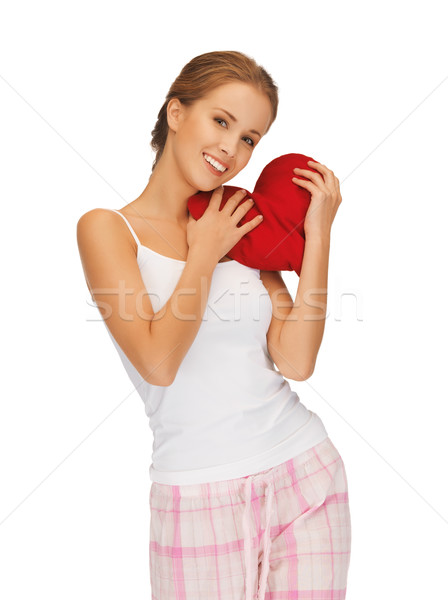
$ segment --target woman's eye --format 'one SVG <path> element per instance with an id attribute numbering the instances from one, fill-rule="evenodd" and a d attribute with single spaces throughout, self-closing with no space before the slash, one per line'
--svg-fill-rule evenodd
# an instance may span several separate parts
<path id="1" fill-rule="evenodd" d="M 246 137 L 242 139 L 248 140 L 248 144 L 251 146 L 254 146 L 254 142 L 250 137 Z M 225 119 L 215 118 L 215 122 L 216 120 L 219 123 L 226 123 Z"/>

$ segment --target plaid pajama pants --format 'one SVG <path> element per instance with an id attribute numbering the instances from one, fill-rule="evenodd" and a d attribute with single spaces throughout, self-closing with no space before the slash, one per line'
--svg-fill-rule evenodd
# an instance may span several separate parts
<path id="1" fill-rule="evenodd" d="M 259 473 L 236 479 L 193 485 L 167 485 L 153 482 L 150 494 L 151 523 L 150 528 L 150 573 L 152 600 L 345 600 L 351 545 L 351 523 L 346 472 L 342 458 L 328 436 L 324 441 L 284 463 Z"/>

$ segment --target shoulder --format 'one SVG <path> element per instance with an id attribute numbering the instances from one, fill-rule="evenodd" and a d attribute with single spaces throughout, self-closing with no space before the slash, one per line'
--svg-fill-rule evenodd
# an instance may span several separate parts
<path id="1" fill-rule="evenodd" d="M 77 229 L 78 235 L 81 233 L 86 233 L 93 229 L 102 229 L 101 225 L 106 225 L 110 223 L 114 223 L 120 217 L 110 210 L 99 208 L 94 208 L 81 215 L 77 223 Z"/>
<path id="2" fill-rule="evenodd" d="M 77 227 L 85 227 L 97 223 L 105 223 L 109 222 L 111 223 L 116 221 L 121 218 L 113 211 L 108 209 L 100 208 L 94 208 L 81 215 L 77 223 Z"/>
<path id="3" fill-rule="evenodd" d="M 97 243 L 100 241 L 127 244 L 130 242 L 133 247 L 136 245 L 126 223 L 122 217 L 112 210 L 101 208 L 94 208 L 81 215 L 77 223 L 77 234 L 78 244 L 87 245 Z"/>

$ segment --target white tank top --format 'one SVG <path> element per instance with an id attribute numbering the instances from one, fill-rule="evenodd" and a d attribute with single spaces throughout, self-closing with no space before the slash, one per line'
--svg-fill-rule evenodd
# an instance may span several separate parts
<path id="1" fill-rule="evenodd" d="M 237 478 L 269 469 L 305 451 L 324 440 L 328 434 L 320 418 L 305 407 L 287 381 L 275 367 L 267 348 L 267 332 L 272 318 L 272 305 L 269 294 L 260 278 L 260 270 L 248 267 L 234 260 L 218 263 L 213 273 L 207 304 L 199 330 L 171 385 L 159 386 L 149 384 L 134 367 L 106 327 L 130 379 L 143 401 L 153 436 L 152 463 L 149 470 L 151 481 L 172 485 L 198 484 Z M 158 312 L 172 295 L 187 262 L 162 255 L 141 244 L 129 222 L 120 212 L 113 210 L 125 220 L 137 244 L 137 262 L 154 311 Z"/>

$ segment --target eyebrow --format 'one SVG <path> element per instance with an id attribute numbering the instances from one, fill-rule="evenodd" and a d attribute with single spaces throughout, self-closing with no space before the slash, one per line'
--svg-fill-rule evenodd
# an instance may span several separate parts
<path id="1" fill-rule="evenodd" d="M 235 122 L 237 122 L 237 119 L 229 112 L 225 109 L 218 107 L 214 107 L 214 109 L 223 111 L 224 112 Z M 260 138 L 262 137 L 260 133 L 257 131 L 253 129 L 251 129 L 250 132 L 253 133 L 257 134 Z"/>

